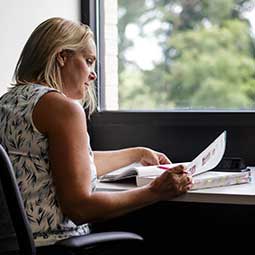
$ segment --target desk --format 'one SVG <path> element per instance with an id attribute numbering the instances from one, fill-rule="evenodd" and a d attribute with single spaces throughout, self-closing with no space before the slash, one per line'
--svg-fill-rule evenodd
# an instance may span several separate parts
<path id="1" fill-rule="evenodd" d="M 250 227 L 255 224 L 255 168 L 252 168 L 252 179 L 250 183 L 244 184 L 221 187 L 196 190 L 190 191 L 185 194 L 171 200 L 161 202 L 145 207 L 116 219 L 112 219 L 106 222 L 95 225 L 95 230 L 103 231 L 108 230 L 123 230 L 136 232 L 144 237 L 148 241 L 150 249 L 157 247 L 163 247 L 162 251 L 167 249 L 170 239 L 174 244 L 180 240 L 176 237 L 182 236 L 186 232 L 189 238 L 190 244 L 193 245 L 198 241 L 197 235 L 190 235 L 195 228 L 199 233 L 203 233 L 199 238 L 205 242 L 209 240 L 217 240 L 217 244 L 221 243 L 221 247 L 224 245 L 232 248 L 233 242 L 227 243 L 226 236 L 242 237 L 243 232 L 234 231 L 230 228 L 226 227 L 222 228 L 216 225 L 247 225 Z M 98 183 L 97 191 L 121 191 L 136 188 L 135 184 L 129 183 Z M 235 245 L 244 243 L 237 241 Z M 213 245 L 209 242 L 210 250 Z M 166 236 L 163 234 L 169 229 Z M 215 231 L 221 229 L 214 235 Z M 222 238 L 218 237 L 222 234 Z"/>
<path id="2" fill-rule="evenodd" d="M 247 205 L 255 205 L 255 167 L 251 167 L 251 183 L 221 187 L 214 188 L 210 188 L 190 191 L 183 195 L 171 200 L 172 201 L 186 202 L 209 203 L 224 204 Z M 135 184 L 127 183 L 98 183 L 97 188 L 98 191 L 118 191 L 131 189 L 136 187 Z"/>

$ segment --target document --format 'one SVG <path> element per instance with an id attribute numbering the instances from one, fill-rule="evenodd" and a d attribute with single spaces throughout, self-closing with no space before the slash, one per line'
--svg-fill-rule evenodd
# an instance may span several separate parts
<path id="1" fill-rule="evenodd" d="M 225 152 L 226 144 L 226 131 L 224 131 L 204 150 L 188 165 L 187 170 L 192 176 L 194 176 L 212 169 L 216 167 L 222 159 Z"/>
<path id="2" fill-rule="evenodd" d="M 250 171 L 238 172 L 216 172 L 209 171 L 216 167 L 222 159 L 225 152 L 226 144 L 226 131 L 224 131 L 195 158 L 190 162 L 184 162 L 169 164 L 150 166 L 143 166 L 140 164 L 136 163 L 120 169 L 114 171 L 101 177 L 100 180 L 102 182 L 111 182 L 122 181 L 129 178 L 135 178 L 137 186 L 141 186 L 145 185 L 150 182 L 155 178 L 160 175 L 169 168 L 170 169 L 176 166 L 181 164 L 185 166 L 186 170 L 193 178 L 193 184 L 192 189 L 204 188 L 211 187 L 227 185 L 231 185 L 241 183 L 245 183 L 249 182 L 250 176 Z"/>
<path id="3" fill-rule="evenodd" d="M 193 177 L 193 184 L 191 190 L 201 189 L 208 188 L 233 185 L 238 184 L 240 184 L 249 183 L 251 179 L 250 169 L 245 170 L 247 171 L 239 172 L 226 172 L 214 171 L 210 171 L 197 175 Z M 157 177 L 155 176 L 137 176 L 136 179 L 136 184 L 139 188 L 139 186 L 143 186 L 147 184 Z"/>

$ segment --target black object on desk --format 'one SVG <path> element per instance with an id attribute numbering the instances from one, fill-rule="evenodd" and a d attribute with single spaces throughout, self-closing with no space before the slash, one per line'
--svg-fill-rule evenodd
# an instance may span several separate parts
<path id="1" fill-rule="evenodd" d="M 246 165 L 243 159 L 239 157 L 224 157 L 221 161 L 217 166 L 216 168 L 212 169 L 212 171 L 219 171 L 236 172 L 245 171 L 249 170 Z"/>

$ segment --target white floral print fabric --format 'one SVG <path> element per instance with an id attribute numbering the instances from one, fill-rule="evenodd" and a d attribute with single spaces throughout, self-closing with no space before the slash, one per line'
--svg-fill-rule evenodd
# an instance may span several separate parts
<path id="1" fill-rule="evenodd" d="M 50 171 L 48 155 L 48 146 L 47 137 L 38 131 L 34 125 L 32 119 L 32 113 L 35 106 L 39 99 L 48 92 L 61 93 L 57 90 L 36 84 L 30 85 L 21 85 L 12 88 L 0 98 L 0 143 L 4 146 L 8 153 L 12 162 L 19 187 L 22 194 L 27 215 L 30 222 L 33 233 L 36 246 L 50 245 L 61 239 L 67 238 L 72 236 L 88 234 L 90 231 L 89 224 L 77 226 L 69 219 L 63 215 L 58 202 Z M 88 144 L 89 148 L 92 174 L 92 191 L 95 191 L 96 181 L 96 170 L 90 145 Z"/>

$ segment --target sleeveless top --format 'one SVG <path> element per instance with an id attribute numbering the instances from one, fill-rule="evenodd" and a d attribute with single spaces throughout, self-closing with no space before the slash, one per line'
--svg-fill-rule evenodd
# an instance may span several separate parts
<path id="1" fill-rule="evenodd" d="M 59 90 L 36 84 L 31 85 L 21 85 L 12 88 L 0 98 L 0 142 L 7 151 L 10 157 L 24 202 L 25 209 L 31 226 L 36 246 L 41 246 L 53 244 L 58 240 L 64 239 L 73 236 L 88 234 L 90 231 L 89 224 L 77 225 L 65 216 L 62 212 L 58 202 L 49 164 L 48 151 L 48 141 L 46 136 L 37 130 L 32 120 L 32 113 L 35 106 L 39 99 L 48 92 L 61 93 Z M 90 160 L 92 191 L 96 189 L 96 169 L 90 144 L 88 144 Z"/>

